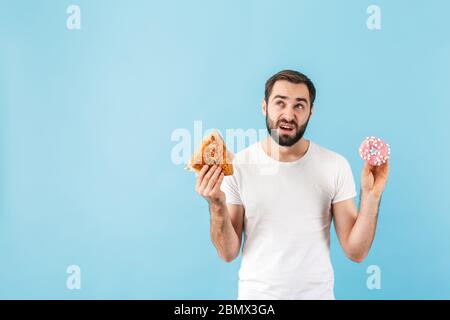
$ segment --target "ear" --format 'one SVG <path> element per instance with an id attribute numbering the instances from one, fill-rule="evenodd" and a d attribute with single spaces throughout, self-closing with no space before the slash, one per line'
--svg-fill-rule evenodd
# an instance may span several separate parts
<path id="1" fill-rule="evenodd" d="M 314 109 L 314 105 L 311 105 L 310 112 L 310 116 L 314 115 L 313 114 Z"/>
<path id="2" fill-rule="evenodd" d="M 266 117 L 267 109 L 267 104 L 265 99 L 263 99 L 262 104 L 262 113 L 264 116 L 265 117 Z"/>

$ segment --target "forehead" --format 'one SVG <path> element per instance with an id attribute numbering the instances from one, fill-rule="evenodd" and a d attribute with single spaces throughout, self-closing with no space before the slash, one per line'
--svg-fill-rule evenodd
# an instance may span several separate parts
<path id="1" fill-rule="evenodd" d="M 301 83 L 298 84 L 292 83 L 286 80 L 279 80 L 277 81 L 276 81 L 272 89 L 271 95 L 271 98 L 275 97 L 275 95 L 279 95 L 286 96 L 290 99 L 294 99 L 298 97 L 306 98 L 309 103 L 309 92 L 308 88 L 305 84 Z"/>

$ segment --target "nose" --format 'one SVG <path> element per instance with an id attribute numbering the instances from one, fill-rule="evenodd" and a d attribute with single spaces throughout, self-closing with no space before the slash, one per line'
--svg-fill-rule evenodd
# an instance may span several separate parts
<path id="1" fill-rule="evenodd" d="M 291 122 L 295 120 L 295 114 L 293 108 L 286 108 L 283 113 L 282 118 L 283 119 L 288 122 Z"/>

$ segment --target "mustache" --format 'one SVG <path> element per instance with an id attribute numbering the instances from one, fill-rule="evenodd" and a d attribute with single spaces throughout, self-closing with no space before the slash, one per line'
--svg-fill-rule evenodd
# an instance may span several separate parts
<path id="1" fill-rule="evenodd" d="M 285 125 L 291 125 L 296 127 L 296 128 L 298 127 L 296 122 L 294 121 L 288 122 L 284 120 L 279 121 L 277 122 L 277 126 L 283 125 L 287 124 Z"/>

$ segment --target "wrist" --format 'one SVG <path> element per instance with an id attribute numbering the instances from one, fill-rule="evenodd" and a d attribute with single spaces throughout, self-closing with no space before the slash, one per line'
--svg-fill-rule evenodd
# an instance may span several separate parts
<path id="1" fill-rule="evenodd" d="M 210 211 L 213 212 L 220 214 L 222 214 L 224 210 L 224 208 L 226 208 L 226 202 L 220 199 L 215 199 L 217 200 L 210 200 L 209 203 Z"/>
<path id="2" fill-rule="evenodd" d="M 378 192 L 370 190 L 363 190 L 365 189 L 361 190 L 361 202 L 364 198 L 364 200 L 369 201 L 376 201 L 378 202 L 381 198 L 381 196 L 382 194 Z"/>
<path id="3" fill-rule="evenodd" d="M 378 216 L 379 202 L 380 204 L 381 199 L 381 195 L 371 192 L 366 192 L 362 191 L 361 193 L 360 202 L 360 209 L 359 211 L 360 215 L 367 216 Z"/>

